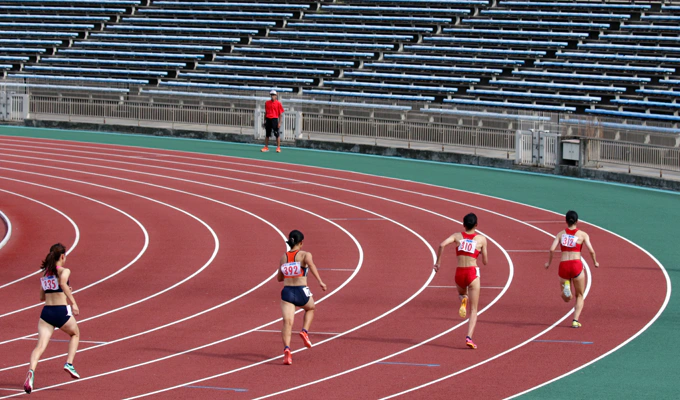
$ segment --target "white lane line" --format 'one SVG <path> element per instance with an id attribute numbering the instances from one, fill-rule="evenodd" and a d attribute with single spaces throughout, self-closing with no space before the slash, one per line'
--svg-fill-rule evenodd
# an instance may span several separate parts
<path id="1" fill-rule="evenodd" d="M 363 264 L 364 255 L 363 250 L 358 240 L 346 229 L 320 215 L 300 207 L 267 197 L 223 187 L 195 182 L 193 183 L 200 184 L 237 192 L 280 204 L 306 213 L 326 221 L 335 226 L 347 235 L 353 241 L 359 252 L 359 259 L 353 274 L 333 291 L 317 301 L 317 305 L 341 290 L 359 273 Z M 183 322 L 219 308 L 236 300 L 254 291 L 275 277 L 276 272 L 263 282 L 246 292 L 223 303 L 185 318 L 136 334 L 108 342 L 106 345 L 116 343 L 146 334 Z M 93 376 L 82 378 L 79 381 L 87 380 L 161 361 L 212 346 L 225 341 L 233 339 L 282 320 L 280 318 L 246 332 L 180 353 L 176 353 L 162 358 Z M 154 184 L 117 177 L 92 173 L 87 174 L 100 176 L 142 184 L 182 193 L 188 194 L 242 211 L 259 219 L 274 228 L 284 240 L 288 238 L 270 222 L 248 211 L 229 204 L 208 197 Z M 26 366 L 28 363 L 0 369 L 2 371 Z M 78 382 L 78 381 L 70 381 L 66 383 L 43 388 L 36 391 Z M 78 352 L 86 351 L 105 346 L 99 345 L 79 350 Z M 65 354 L 41 360 L 45 361 L 65 356 Z M 55 168 L 42 165 L 35 165 L 41 167 Z M 83 171 L 76 171 L 85 174 Z"/>
<path id="2" fill-rule="evenodd" d="M 428 286 L 428 288 L 438 288 L 455 289 L 458 287 L 454 286 L 448 286 L 430 285 L 432 286 Z M 505 287 L 493 286 L 481 286 L 481 289 L 502 289 Z"/>
<path id="3" fill-rule="evenodd" d="M 340 333 L 327 332 L 323 332 L 311 331 L 308 333 L 313 336 L 316 335 L 340 335 Z M 255 332 L 274 333 L 281 333 L 281 330 L 272 330 L 264 329 L 260 329 Z"/>
<path id="4" fill-rule="evenodd" d="M 140 251 L 134 259 L 120 269 L 102 279 L 84 287 L 73 291 L 74 294 L 90 288 L 107 280 L 121 273 L 134 264 L 138 260 L 139 260 L 146 251 L 149 243 L 149 238 L 148 233 L 143 225 L 137 220 L 129 214 L 113 206 L 101 201 L 76 193 L 57 188 L 12 178 L 0 176 L 0 179 L 17 182 L 55 191 L 82 198 L 102 205 L 112 209 L 122 214 L 132 220 L 142 231 L 144 235 L 144 245 Z M 1 318 L 43 305 L 42 302 L 30 306 L 0 315 Z M 61 214 L 71 222 L 77 231 L 77 237 L 79 240 L 80 234 L 76 224 L 67 216 L 54 208 L 54 210 Z M 0 345 L 5 344 L 20 339 L 20 338 L 0 342 Z M 70 248 L 67 253 L 68 255 L 75 247 Z M 29 337 L 36 336 L 36 333 L 24 337 Z M 85 319 L 78 322 L 81 323 L 88 319 Z M 51 208 L 51 206 L 45 204 L 46 206 Z"/>
<path id="5" fill-rule="evenodd" d="M 547 250 L 508 250 L 508 252 L 513 252 L 530 253 L 547 253 L 550 251 L 546 249 Z M 559 253 L 560 251 L 558 250 L 555 252 Z"/>
<path id="6" fill-rule="evenodd" d="M 344 191 L 359 194 L 384 200 L 390 202 L 403 205 L 429 213 L 454 222 L 459 223 L 461 222 L 451 218 L 423 208 L 378 196 L 325 185 L 318 185 Z M 72 164 L 97 167 L 107 169 L 129 172 L 146 175 L 157 176 L 183 181 L 188 181 L 184 179 L 166 176 L 144 172 L 127 170 L 118 168 L 91 164 L 72 162 L 66 162 Z M 346 334 L 360 328 L 377 320 L 394 311 L 409 302 L 424 290 L 429 282 L 433 279 L 434 272 L 432 272 L 428 281 L 417 293 L 396 308 L 369 322 L 352 330 L 343 333 L 342 335 Z M 234 180 L 257 185 L 259 183 L 216 175 L 173 169 L 161 167 L 154 167 L 166 170 L 172 170 L 187 173 L 191 173 L 199 175 L 205 175 L 225 179 Z M 308 196 L 316 197 L 322 199 L 346 205 L 353 208 L 359 209 L 380 217 L 388 218 L 368 210 L 365 210 L 356 206 L 343 203 L 333 199 L 329 199 L 321 196 L 308 194 Z M 433 262 L 435 258 L 434 251 L 428 243 L 419 235 L 410 229 L 397 222 L 390 219 L 393 222 L 401 226 L 410 231 L 420 238 L 425 243 L 432 253 Z M 225 373 L 225 375 L 232 373 L 281 358 L 281 355 L 268 360 Z M 482 312 L 496 302 L 506 292 L 512 278 L 512 271 L 506 287 L 490 305 L 485 308 Z M 501 249 L 506 257 L 510 265 L 511 271 L 513 270 L 512 263 L 509 256 L 500 245 L 491 238 L 488 238 Z M 201 380 L 184 384 L 167 390 L 169 390 L 196 383 L 213 378 L 206 378 Z M 277 187 L 277 189 L 287 191 L 296 192 L 295 190 Z M 200 184 L 219 188 L 219 186 L 203 183 Z M 15 155 L 9 155 L 11 156 L 21 158 L 35 158 L 33 157 L 23 157 Z M 337 336 L 326 340 L 326 341 L 331 340 L 341 336 Z M 133 164 L 133 163 L 118 162 L 118 163 Z M 458 325 L 452 329 L 454 329 L 463 325 Z M 74 158 L 82 158 L 80 157 L 70 156 Z M 15 162 L 19 164 L 25 164 L 20 162 Z M 302 351 L 305 349 L 295 350 L 297 351 Z M 199 183 L 194 181 L 189 181 L 190 182 Z M 230 190 L 237 191 L 233 189 L 227 189 Z M 69 170 L 67 169 L 60 168 L 64 170 Z M 92 173 L 90 174 L 99 175 Z M 321 344 L 322 342 L 316 344 Z M 67 161 L 59 161 L 63 162 Z M 35 164 L 27 164 L 31 165 Z M 140 165 L 144 166 L 148 165 Z"/>
<path id="7" fill-rule="evenodd" d="M 70 255 L 78 245 L 80 237 L 80 232 L 78 226 L 68 215 L 54 207 L 45 203 L 21 194 L 9 191 L 1 188 L 0 191 L 6 193 L 29 200 L 46 207 L 54 211 L 64 217 L 73 227 L 75 231 L 75 240 L 67 250 L 66 255 Z M 29 278 L 38 274 L 42 270 L 38 270 L 30 274 L 7 283 L 0 285 L 0 289 L 4 288 L 11 285 Z M 9 232 L 4 241 L 5 244 L 11 234 L 11 223 L 9 226 Z M 5 245 L 0 242 L 0 249 Z M 8 218 L 6 222 L 10 222 Z M 4 215 L 1 211 L 0 214 Z"/>
<path id="8" fill-rule="evenodd" d="M 45 177 L 88 185 L 138 197 L 165 206 L 182 213 L 197 221 L 209 231 L 214 241 L 214 250 L 208 261 L 192 274 L 180 281 L 167 288 L 141 299 L 91 317 L 80 320 L 80 324 L 91 320 L 96 319 L 139 304 L 161 295 L 177 287 L 193 278 L 199 274 L 212 263 L 218 253 L 219 247 L 219 240 L 213 229 L 206 223 L 199 218 L 184 210 L 174 206 L 149 197 L 119 189 L 93 183 L 51 175 L 0 167 L 0 170 L 5 170 L 25 174 Z M 148 237 L 148 233 L 144 229 L 145 239 L 145 244 L 142 252 L 130 263 L 123 268 L 112 274 L 102 279 L 76 291 L 74 293 L 87 289 L 107 280 L 123 271 L 139 259 L 146 250 L 149 242 Z M 0 342 L 1 345 L 17 339 L 13 339 L 8 341 Z M 2 179 L 7 179 L 15 181 L 20 181 L 4 177 L 0 177 Z M 135 220 L 140 227 L 144 228 L 139 222 Z M 60 189 L 51 188 L 59 191 L 66 192 Z M 36 334 L 25 336 L 28 337 L 35 336 Z M 3 160 L 3 162 L 12 162 Z"/>
<path id="9" fill-rule="evenodd" d="M 405 179 L 395 178 L 366 173 L 323 167 L 312 167 L 305 165 L 279 161 L 264 161 L 262 162 L 297 167 L 302 166 L 307 168 L 338 172 L 344 174 L 354 174 L 373 178 L 384 179 L 400 182 L 407 182 L 455 192 L 469 194 L 510 203 L 550 213 L 562 217 L 561 213 L 535 206 L 490 195 L 452 188 L 434 184 L 421 182 Z M 648 255 L 657 263 L 665 277 L 667 286 L 666 298 L 659 311 L 649 323 L 622 345 L 605 354 L 605 356 L 610 354 L 641 334 L 648 329 L 651 324 L 656 321 L 666 308 L 671 294 L 671 282 L 665 267 L 650 253 L 636 243 L 613 232 L 592 223 L 582 220 L 582 222 L 614 235 L 630 243 Z M 306 175 L 355 183 L 394 190 L 442 200 L 449 202 L 467 206 L 472 205 L 437 196 L 370 182 L 319 174 L 295 170 L 297 175 Z M 156 154 L 143 147 L 117 145 L 121 147 L 132 148 L 141 150 L 110 149 L 114 151 L 142 154 Z M 245 166 L 250 168 L 271 169 L 270 167 L 251 164 L 210 159 L 211 162 Z M 96 149 L 101 150 L 101 147 L 63 144 L 66 147 Z M 170 157 L 195 160 L 206 161 L 197 157 L 191 157 L 176 155 L 163 155 Z M 253 161 L 253 159 L 233 156 L 214 155 L 220 157 Z M 52 139 L 61 142 L 77 143 L 81 142 Z M 581 369 L 578 368 L 560 377 L 561 378 Z M 27 141 L 7 139 L 14 142 L 27 143 Z M 178 150 L 165 150 L 169 152 L 184 153 Z M 516 222 L 527 223 L 513 218 Z M 480 210 L 489 211 L 482 208 L 473 207 Z M 41 143 L 38 139 L 34 142 Z"/>
<path id="10" fill-rule="evenodd" d="M 0 210 L 0 220 L 1 218 L 6 227 L 6 232 L 4 237 L 0 243 L 0 249 L 1 249 L 7 244 L 11 237 L 12 233 L 12 226 L 11 221 L 7 216 L 7 215 Z"/>
<path id="11" fill-rule="evenodd" d="M 350 269 L 332 268 L 317 268 L 317 270 L 333 271 L 337 271 L 350 272 L 354 271 L 354 269 Z"/>
<path id="12" fill-rule="evenodd" d="M 109 342 L 97 341 L 79 340 L 79 343 L 98 344 L 106 344 Z M 57 342 L 69 342 L 69 340 L 63 339 L 65 340 L 51 338 L 50 341 Z M 22 338 L 22 340 L 27 340 L 36 341 L 39 339 L 37 338 Z"/>

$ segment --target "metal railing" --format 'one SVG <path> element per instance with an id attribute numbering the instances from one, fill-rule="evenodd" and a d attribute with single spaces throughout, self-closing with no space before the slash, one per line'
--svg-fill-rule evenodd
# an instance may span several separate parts
<path id="1" fill-rule="evenodd" d="M 584 138 L 585 152 L 585 166 L 600 167 L 601 163 L 617 164 L 627 166 L 630 173 L 632 167 L 636 167 L 649 168 L 661 171 L 680 171 L 680 148 L 671 148 L 663 146 L 647 145 L 643 145 L 632 143 L 625 143 L 612 140 L 606 140 L 594 138 Z"/>

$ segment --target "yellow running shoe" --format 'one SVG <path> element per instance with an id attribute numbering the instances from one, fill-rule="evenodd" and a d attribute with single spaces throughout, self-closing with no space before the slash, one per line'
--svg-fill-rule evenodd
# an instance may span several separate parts
<path id="1" fill-rule="evenodd" d="M 466 318 L 466 310 L 467 302 L 468 298 L 464 296 L 461 302 L 461 305 L 459 309 L 459 314 L 461 318 Z"/>
<path id="2" fill-rule="evenodd" d="M 572 328 L 580 328 L 582 325 L 578 321 L 574 319 L 572 322 Z"/>
<path id="3" fill-rule="evenodd" d="M 570 287 L 570 283 L 569 281 L 565 281 L 563 285 L 563 293 L 565 297 L 570 298 L 572 297 L 572 295 Z"/>

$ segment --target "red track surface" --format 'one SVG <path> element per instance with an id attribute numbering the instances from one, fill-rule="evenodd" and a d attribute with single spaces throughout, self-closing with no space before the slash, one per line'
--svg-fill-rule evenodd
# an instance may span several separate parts
<path id="1" fill-rule="evenodd" d="M 582 318 L 584 328 L 573 331 L 566 322 L 548 329 L 570 311 L 559 297 L 555 264 L 547 273 L 542 267 L 546 253 L 522 250 L 545 250 L 552 240 L 541 228 L 553 234 L 562 227 L 559 215 L 507 201 L 410 182 L 300 166 L 292 170 L 268 162 L 127 147 L 0 137 L 0 176 L 55 187 L 105 202 L 132 215 L 149 231 L 149 245 L 142 257 L 125 271 L 78 294 L 82 339 L 106 344 L 83 343 L 75 364 L 85 379 L 71 382 L 60 369 L 63 357 L 39 364 L 33 397 L 42 398 L 53 392 L 76 398 L 119 398 L 139 395 L 192 382 L 192 386 L 247 389 L 247 393 L 181 386 L 156 396 L 162 398 L 193 398 L 226 396 L 250 399 L 305 385 L 280 397 L 378 398 L 406 390 L 475 365 L 525 342 L 524 346 L 456 376 L 406 395 L 413 398 L 447 398 L 474 395 L 484 398 L 503 398 L 554 378 L 609 351 L 641 329 L 656 313 L 664 301 L 665 291 L 638 292 L 637 287 L 665 287 L 664 275 L 651 258 L 631 244 L 594 226 L 582 225 L 591 235 L 603 267 L 596 271 Z M 32 185 L 0 178 L 0 188 L 43 201 L 62 211 L 78 222 L 82 241 L 69 259 L 75 289 L 99 280 L 130 262 L 143 248 L 143 233 L 131 219 L 93 202 Z M 320 304 L 312 332 L 313 350 L 295 353 L 293 367 L 281 366 L 281 360 L 262 362 L 282 353 L 279 334 L 250 329 L 278 330 L 280 284 L 271 279 L 275 263 L 285 247 L 278 232 L 258 218 L 215 201 L 239 207 L 263 218 L 285 233 L 295 228 L 306 232 L 306 248 L 313 252 L 320 268 L 340 269 L 320 271 L 330 290 L 345 286 Z M 470 211 L 478 213 L 481 230 L 510 253 L 511 265 L 497 245 L 490 246 L 490 265 L 482 269 L 482 308 L 501 296 L 480 318 L 475 336 L 479 349 L 474 352 L 463 347 L 466 324 L 421 346 L 416 346 L 464 322 L 458 318 L 456 289 L 424 286 L 453 286 L 454 257 L 449 252 L 442 272 L 429 282 L 433 253 L 418 235 L 433 247 L 460 226 L 452 221 Z M 41 256 L 53 241 L 73 242 L 73 229 L 63 218 L 43 206 L 0 192 L 1 206 L 21 232 L 2 251 L 1 284 L 34 271 Z M 0 388 L 20 389 L 33 341 L 22 340 L 1 344 Z M 4 288 L 3 313 L 35 304 L 36 279 L 28 279 Z M 32 334 L 39 307 L 3 317 L 0 341 Z M 186 282 L 138 304 L 92 319 L 86 320 L 167 289 L 198 272 Z M 65 343 L 51 343 L 45 358 L 65 353 Z M 262 286 L 228 304 L 196 316 L 265 282 Z M 311 279 L 310 286 L 318 301 L 325 296 Z M 50 232 L 41 229 L 43 221 L 54 221 Z M 322 334 L 348 332 L 363 324 L 367 324 L 341 337 Z M 153 329 L 189 317 L 187 321 L 159 329 Z M 511 220 L 548 221 L 530 225 Z M 48 159 L 59 148 L 59 162 Z M 545 331 L 538 339 L 556 342 L 526 341 Z M 0 389 L 0 396 L 19 393 Z"/>

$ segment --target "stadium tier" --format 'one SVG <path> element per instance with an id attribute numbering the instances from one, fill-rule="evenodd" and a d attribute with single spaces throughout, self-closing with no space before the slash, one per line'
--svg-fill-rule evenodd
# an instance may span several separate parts
<path id="1" fill-rule="evenodd" d="M 0 0 L 0 73 L 5 78 L 33 84 L 64 86 L 65 82 L 114 83 L 134 88 L 213 92 L 277 90 L 327 99 L 349 98 L 353 101 L 413 101 L 478 107 L 480 111 L 497 112 L 499 108 L 566 112 L 675 122 L 679 120 L 680 72 L 680 6 L 663 5 L 658 2 L 596 1 L 413 0 L 275 1 L 95 0 L 56 1 Z"/>

